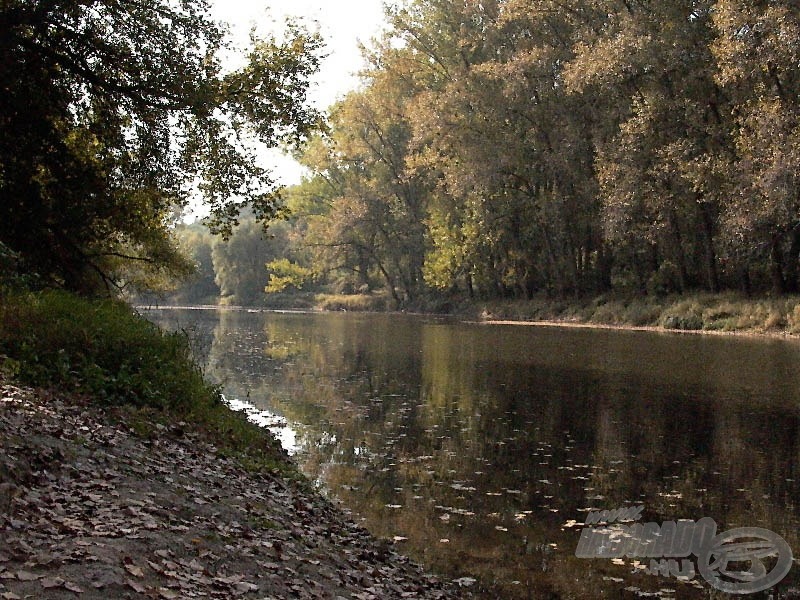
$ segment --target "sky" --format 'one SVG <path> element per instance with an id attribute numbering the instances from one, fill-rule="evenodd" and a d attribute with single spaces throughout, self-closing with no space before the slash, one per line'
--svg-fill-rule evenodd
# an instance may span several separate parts
<path id="1" fill-rule="evenodd" d="M 369 45 L 370 40 L 379 33 L 384 23 L 383 0 L 212 0 L 212 17 L 228 23 L 235 42 L 244 47 L 249 39 L 249 33 L 254 25 L 259 32 L 281 31 L 286 16 L 300 18 L 312 29 L 318 28 L 326 44 L 325 53 L 329 55 L 322 64 L 320 73 L 310 91 L 309 96 L 315 106 L 322 111 L 358 85 L 357 72 L 365 65 L 359 49 L 359 42 Z M 274 151 L 264 154 L 265 166 L 271 169 L 278 182 L 286 185 L 299 184 L 303 169 L 291 158 Z"/>

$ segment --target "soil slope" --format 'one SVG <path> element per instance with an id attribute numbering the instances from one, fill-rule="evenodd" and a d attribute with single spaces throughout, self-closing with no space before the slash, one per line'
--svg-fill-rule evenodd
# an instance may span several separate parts
<path id="1" fill-rule="evenodd" d="M 269 474 L 248 472 L 236 459 L 226 458 L 185 425 L 162 429 L 154 439 L 139 438 L 120 418 L 108 419 L 98 408 L 45 392 L 1 384 L 0 393 L 0 599 L 217 598 L 378 598 L 469 598 L 468 590 L 435 578 L 393 550 L 391 544 L 374 538 L 307 486 Z"/>

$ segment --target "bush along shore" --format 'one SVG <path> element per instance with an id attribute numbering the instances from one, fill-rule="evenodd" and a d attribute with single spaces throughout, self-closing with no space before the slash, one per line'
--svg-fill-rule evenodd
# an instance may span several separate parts
<path id="1" fill-rule="evenodd" d="M 732 293 L 713 294 L 709 293 L 670 296 L 637 296 L 607 295 L 584 299 L 553 299 L 543 298 L 521 301 L 494 301 L 483 303 L 467 303 L 458 307 L 456 312 L 485 321 L 522 321 L 653 329 L 671 331 L 780 335 L 800 335 L 800 296 L 775 296 L 753 297 Z"/>
<path id="2" fill-rule="evenodd" d="M 466 319 L 487 322 L 502 321 L 629 328 L 642 328 L 669 331 L 781 335 L 800 335 L 800 295 L 770 296 L 750 296 L 736 292 L 665 295 L 609 294 L 582 298 L 558 298 L 539 296 L 529 299 L 496 299 L 486 300 L 459 298 L 424 297 L 400 307 L 384 292 L 359 294 L 269 294 L 264 297 L 260 308 L 282 310 L 309 310 L 339 312 L 403 312 L 450 315 Z"/>
<path id="3" fill-rule="evenodd" d="M 305 480 L 272 436 L 223 404 L 218 389 L 205 383 L 182 335 L 164 333 L 119 302 L 82 300 L 61 292 L 0 294 L 0 525 L 0 598 L 235 598 L 469 598 L 472 591 L 430 574 L 352 522 L 346 513 L 326 500 Z"/>

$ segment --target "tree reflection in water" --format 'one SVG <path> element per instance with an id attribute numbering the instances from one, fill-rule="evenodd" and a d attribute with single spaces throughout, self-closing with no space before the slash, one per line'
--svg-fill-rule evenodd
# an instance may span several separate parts
<path id="1" fill-rule="evenodd" d="M 798 552 L 800 421 L 800 345 L 794 341 L 473 324 L 402 315 L 300 314 L 164 311 L 154 317 L 163 324 L 189 323 L 209 341 L 207 373 L 223 382 L 227 394 L 286 417 L 296 432 L 301 467 L 378 535 L 396 539 L 400 550 L 453 577 L 471 576 L 493 589 L 488 597 L 633 597 L 655 591 L 666 597 L 714 597 L 715 593 L 700 577 L 690 583 L 632 572 L 631 561 L 577 559 L 574 554 L 586 511 L 644 504 L 643 521 L 713 518 L 722 530 L 742 526 L 762 527 L 779 533 Z M 778 586 L 778 591 L 797 586 L 798 576 L 794 571 Z"/>

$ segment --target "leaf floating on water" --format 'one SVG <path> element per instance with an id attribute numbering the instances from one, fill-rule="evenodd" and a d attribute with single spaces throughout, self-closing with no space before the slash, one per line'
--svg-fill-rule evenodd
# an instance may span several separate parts
<path id="1" fill-rule="evenodd" d="M 584 524 L 580 523 L 579 523 L 575 520 L 571 519 L 565 523 L 561 526 L 563 530 L 565 528 L 580 527 Z"/>
<path id="2" fill-rule="evenodd" d="M 471 486 L 467 486 L 457 482 L 450 485 L 451 488 L 460 491 L 472 492 L 476 491 L 476 488 Z"/>

